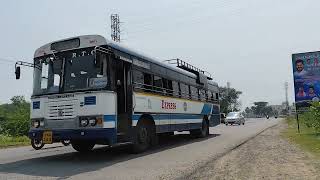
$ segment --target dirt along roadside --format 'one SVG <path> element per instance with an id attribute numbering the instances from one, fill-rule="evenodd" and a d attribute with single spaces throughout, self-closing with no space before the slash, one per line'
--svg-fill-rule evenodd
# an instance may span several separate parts
<path id="1" fill-rule="evenodd" d="M 320 161 L 313 158 L 311 154 L 304 152 L 295 145 L 288 142 L 288 140 L 281 137 L 281 133 L 287 126 L 286 122 L 283 121 L 276 126 L 268 129 L 242 145 L 223 156 L 213 161 L 209 162 L 204 166 L 199 168 L 191 174 L 182 179 L 300 179 L 320 179 L 320 169 L 319 167 Z"/>

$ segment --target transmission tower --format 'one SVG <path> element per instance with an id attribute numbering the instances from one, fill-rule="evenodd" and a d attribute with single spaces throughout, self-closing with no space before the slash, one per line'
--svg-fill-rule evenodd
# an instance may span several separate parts
<path id="1" fill-rule="evenodd" d="M 116 42 L 120 42 L 120 19 L 118 14 L 111 14 L 111 39 Z"/>
<path id="2" fill-rule="evenodd" d="M 288 109 L 289 111 L 289 107 L 288 96 L 288 82 L 285 82 L 285 86 L 284 84 L 285 88 L 285 95 L 286 101 L 285 102 L 287 111 Z"/>

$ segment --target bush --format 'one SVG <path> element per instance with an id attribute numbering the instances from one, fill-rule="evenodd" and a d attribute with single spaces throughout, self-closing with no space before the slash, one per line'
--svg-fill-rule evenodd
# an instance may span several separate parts
<path id="1" fill-rule="evenodd" d="M 304 113 L 302 116 L 303 119 L 306 126 L 312 128 L 317 132 L 320 133 L 320 103 L 318 102 L 313 102 L 309 109 L 309 112 Z"/>
<path id="2" fill-rule="evenodd" d="M 12 103 L 0 105 L 0 134 L 2 134 L 10 136 L 20 136 L 27 135 L 29 129 L 30 109 L 30 103 L 26 102 L 23 96 L 16 96 L 10 99 Z"/>

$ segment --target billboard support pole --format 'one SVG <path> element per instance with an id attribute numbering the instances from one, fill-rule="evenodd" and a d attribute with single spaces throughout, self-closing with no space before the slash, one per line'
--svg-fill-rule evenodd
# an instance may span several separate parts
<path id="1" fill-rule="evenodd" d="M 298 113 L 296 113 L 296 117 L 297 123 L 298 132 L 300 135 L 300 129 L 299 120 Z"/>
<path id="2" fill-rule="evenodd" d="M 299 117 L 298 109 L 295 103 L 296 114 L 296 118 L 297 124 L 298 132 L 300 135 L 300 130 Z"/>

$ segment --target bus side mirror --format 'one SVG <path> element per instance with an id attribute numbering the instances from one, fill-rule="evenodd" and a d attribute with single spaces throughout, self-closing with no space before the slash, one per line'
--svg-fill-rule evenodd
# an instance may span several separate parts
<path id="1" fill-rule="evenodd" d="M 15 69 L 15 71 L 16 79 L 20 79 L 20 77 L 21 71 L 20 66 L 16 66 Z"/>

